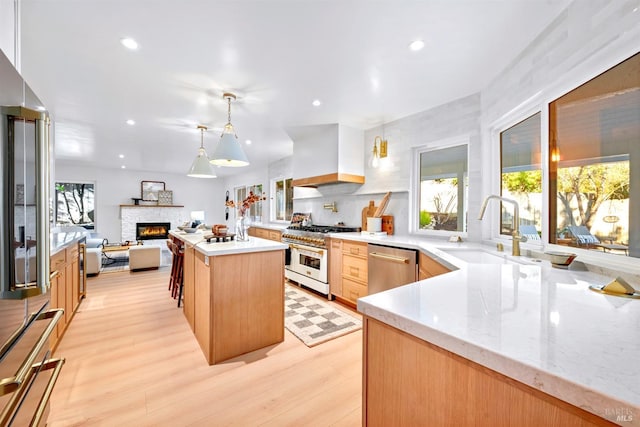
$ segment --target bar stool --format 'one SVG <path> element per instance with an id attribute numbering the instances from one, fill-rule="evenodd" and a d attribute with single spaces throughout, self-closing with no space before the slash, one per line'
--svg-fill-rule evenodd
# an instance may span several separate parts
<path id="1" fill-rule="evenodd" d="M 181 241 L 176 242 L 172 241 L 170 247 L 173 255 L 172 266 L 172 272 L 170 282 L 171 297 L 175 299 L 178 298 L 178 307 L 180 307 L 182 295 L 183 281 L 183 269 L 184 247 Z"/>

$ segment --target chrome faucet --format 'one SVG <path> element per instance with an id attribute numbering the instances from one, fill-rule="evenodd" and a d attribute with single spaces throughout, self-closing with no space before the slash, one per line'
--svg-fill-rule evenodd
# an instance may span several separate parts
<path id="1" fill-rule="evenodd" d="M 528 239 L 521 235 L 519 229 L 519 205 L 515 200 L 495 195 L 488 195 L 485 199 L 482 205 L 479 215 L 478 220 L 482 220 L 489 200 L 494 199 L 513 204 L 514 208 L 514 228 L 512 234 L 512 256 L 520 256 L 520 242 L 524 242 Z"/>

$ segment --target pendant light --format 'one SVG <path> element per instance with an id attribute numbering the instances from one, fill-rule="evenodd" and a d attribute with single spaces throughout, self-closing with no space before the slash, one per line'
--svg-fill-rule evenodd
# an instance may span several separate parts
<path id="1" fill-rule="evenodd" d="M 236 99 L 235 95 L 231 93 L 224 93 L 222 97 L 228 101 L 228 121 L 224 128 L 221 138 L 212 156 L 210 163 L 221 166 L 230 167 L 240 167 L 249 165 L 249 161 L 240 144 L 238 141 L 236 134 L 230 119 L 231 115 L 231 99 Z"/>
<path id="2" fill-rule="evenodd" d="M 201 132 L 201 145 L 199 149 L 198 154 L 191 167 L 187 175 L 187 176 L 191 177 L 200 178 L 216 178 L 216 176 L 211 165 L 203 144 L 203 139 L 204 131 L 207 130 L 207 126 L 199 125 L 197 127 Z"/>

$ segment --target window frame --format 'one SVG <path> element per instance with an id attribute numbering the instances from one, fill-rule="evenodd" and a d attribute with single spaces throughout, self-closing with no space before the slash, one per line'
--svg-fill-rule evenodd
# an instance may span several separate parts
<path id="1" fill-rule="evenodd" d="M 499 173 L 489 173 L 489 192 L 482 195 L 485 197 L 490 194 L 500 194 L 501 179 L 500 133 L 537 112 L 541 112 L 541 132 L 542 190 L 543 203 L 542 216 L 541 244 L 523 243 L 525 248 L 558 251 L 567 251 L 567 246 L 549 243 L 550 210 L 549 201 L 549 154 L 549 109 L 552 102 L 602 74 L 638 53 L 637 48 L 619 52 L 603 52 L 592 55 L 592 61 L 578 66 L 547 87 L 540 90 L 495 121 L 488 126 L 490 154 L 488 159 L 483 160 L 483 166 Z M 578 255 L 583 262 L 607 268 L 619 268 L 639 274 L 638 258 L 590 250 L 571 246 L 570 250 Z M 500 234 L 500 214 L 491 214 L 492 210 L 481 225 L 483 239 L 492 242 L 510 242 L 511 238 Z"/>
<path id="2" fill-rule="evenodd" d="M 419 225 L 420 187 L 420 162 L 422 153 L 465 145 L 467 152 L 467 180 L 469 175 L 470 141 L 470 135 L 464 134 L 450 138 L 433 141 L 424 145 L 413 147 L 411 149 L 411 169 L 409 211 L 409 233 L 417 236 L 432 237 L 438 237 L 455 236 L 468 237 L 469 197 L 467 192 L 467 199 L 463 202 L 466 209 L 467 217 L 464 231 L 442 230 L 433 230 L 421 229 Z"/>
<path id="3" fill-rule="evenodd" d="M 285 217 L 286 215 L 286 208 L 287 202 L 286 193 L 287 195 L 286 183 L 287 181 L 292 182 L 292 177 L 279 176 L 279 177 L 270 179 L 270 194 L 271 194 L 269 206 L 269 218 L 270 222 L 277 223 L 284 223 L 288 224 L 290 222 L 290 218 L 278 219 L 276 218 L 277 208 L 276 203 L 277 205 L 276 194 L 277 196 L 276 185 L 279 182 L 283 182 L 285 191 Z M 293 186 L 291 186 L 291 202 L 293 202 Z"/>
<path id="4" fill-rule="evenodd" d="M 93 209 L 94 215 L 92 228 L 88 228 L 83 225 L 73 225 L 85 228 L 91 232 L 97 232 L 98 220 L 98 186 L 96 181 L 76 180 L 55 180 L 53 187 L 53 202 L 54 206 L 53 213 L 53 226 L 56 227 L 61 226 L 58 222 L 58 195 L 57 184 L 89 184 L 93 186 Z"/>

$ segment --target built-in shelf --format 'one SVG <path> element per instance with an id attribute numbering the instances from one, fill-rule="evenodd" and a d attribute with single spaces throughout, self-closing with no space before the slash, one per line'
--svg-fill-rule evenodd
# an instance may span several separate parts
<path id="1" fill-rule="evenodd" d="M 124 207 L 145 208 L 169 208 L 184 207 L 184 205 L 143 205 L 125 204 L 121 204 L 120 207 Z"/>

